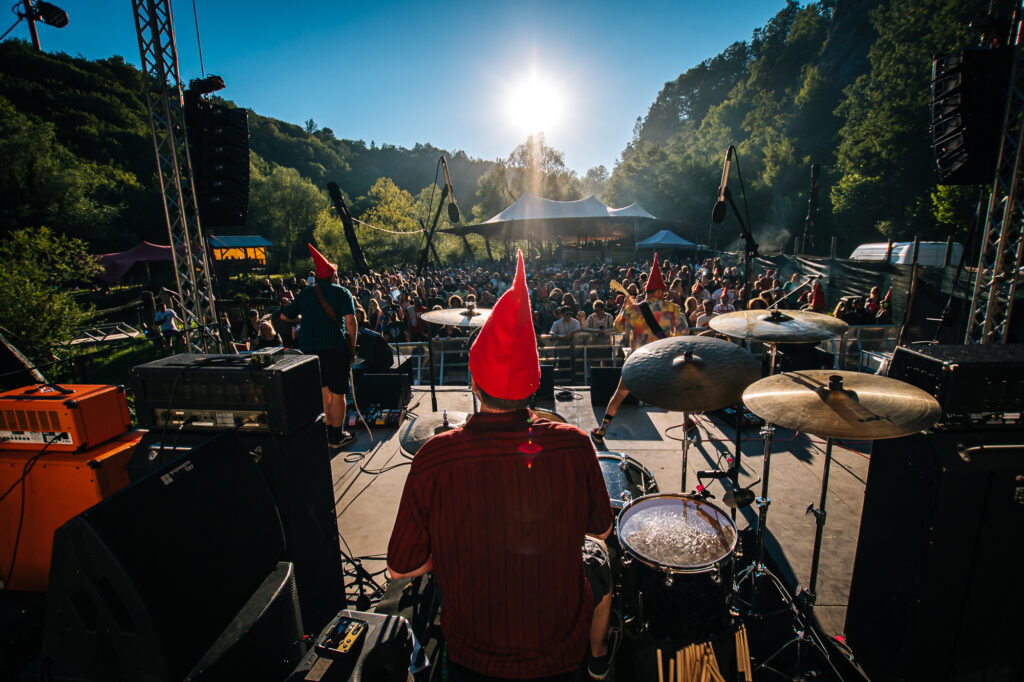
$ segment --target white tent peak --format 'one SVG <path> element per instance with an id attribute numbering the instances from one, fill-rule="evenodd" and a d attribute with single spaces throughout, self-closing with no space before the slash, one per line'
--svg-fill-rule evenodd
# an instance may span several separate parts
<path id="1" fill-rule="evenodd" d="M 522 195 L 510 206 L 498 214 L 483 222 L 483 224 L 517 220 L 572 218 L 639 217 L 654 219 L 655 217 L 635 203 L 622 208 L 611 208 L 592 195 L 580 200 L 568 201 L 560 201 L 542 198 L 528 192 Z"/>

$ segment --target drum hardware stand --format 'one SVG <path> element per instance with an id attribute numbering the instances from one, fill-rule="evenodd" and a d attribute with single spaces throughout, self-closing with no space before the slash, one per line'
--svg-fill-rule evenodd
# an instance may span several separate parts
<path id="1" fill-rule="evenodd" d="M 797 646 L 797 675 L 803 675 L 806 667 L 806 649 L 808 645 L 818 649 L 828 660 L 828 653 L 809 633 L 812 626 L 814 609 L 816 602 L 816 588 L 819 569 L 823 532 L 827 517 L 826 506 L 833 445 L 833 438 L 829 436 L 826 440 L 825 456 L 819 504 L 816 509 L 812 502 L 806 509 L 806 514 L 814 514 L 816 527 L 808 587 L 799 590 L 795 603 L 797 610 L 797 619 L 794 638 L 784 644 L 761 664 L 758 669 L 766 668 L 773 659 L 792 645 Z M 835 376 L 830 378 L 829 390 L 842 390 L 842 377 Z"/>
<path id="2" fill-rule="evenodd" d="M 755 561 L 741 572 L 735 582 L 735 590 L 746 578 L 751 577 L 751 596 L 749 614 L 758 614 L 758 594 L 760 582 L 766 572 L 764 561 L 767 515 L 772 500 L 768 497 L 771 453 L 775 428 L 769 421 L 765 420 L 765 424 L 760 431 L 760 435 L 764 438 L 764 457 L 762 471 L 762 478 L 761 495 L 754 499 L 758 508 L 757 549 Z M 769 376 L 774 376 L 777 356 L 777 343 L 773 342 L 768 344 L 770 348 L 770 357 Z"/>

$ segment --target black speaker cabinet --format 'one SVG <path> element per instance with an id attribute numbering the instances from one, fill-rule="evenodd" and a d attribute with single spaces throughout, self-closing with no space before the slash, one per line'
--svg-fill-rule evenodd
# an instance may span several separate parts
<path id="1" fill-rule="evenodd" d="M 324 425 L 317 420 L 286 436 L 275 436 L 269 433 L 233 433 L 233 437 L 258 464 L 276 503 L 284 530 L 287 547 L 284 558 L 294 564 L 301 606 L 306 626 L 312 634 L 345 606 L 344 590 L 332 472 Z M 210 436 L 202 433 L 152 431 L 144 437 L 129 465 L 129 475 L 134 482 L 154 469 L 178 458 Z"/>
<path id="2" fill-rule="evenodd" d="M 278 564 L 286 543 L 272 495 L 253 460 L 230 439 L 222 437 L 207 441 L 149 477 L 122 490 L 71 519 L 54 533 L 43 652 L 61 665 L 91 680 L 180 680 L 200 660 Z"/>
<path id="3" fill-rule="evenodd" d="M 356 397 L 360 410 L 364 411 L 371 405 L 377 405 L 384 409 L 397 409 L 406 407 L 411 399 L 411 388 L 408 374 L 402 373 L 390 373 L 386 374 L 364 374 L 359 380 L 356 389 Z"/>
<path id="4" fill-rule="evenodd" d="M 875 441 L 872 450 L 846 620 L 846 637 L 855 657 L 872 680 L 975 680 L 987 682 L 1023 679 L 1024 665 L 1021 644 L 1024 639 L 1024 587 L 1019 574 L 1024 561 L 1024 429 L 997 430 L 980 427 L 973 430 L 930 431 L 896 439 Z"/>
<path id="5" fill-rule="evenodd" d="M 595 367 L 590 370 L 590 388 L 592 405 L 599 407 L 605 407 L 616 389 L 621 376 L 621 367 L 611 367 L 607 368 Z M 624 401 L 628 404 L 638 404 L 637 399 L 630 394 Z"/>
<path id="6" fill-rule="evenodd" d="M 554 366 L 549 364 L 540 364 L 540 383 L 535 397 L 539 400 L 554 401 Z"/>

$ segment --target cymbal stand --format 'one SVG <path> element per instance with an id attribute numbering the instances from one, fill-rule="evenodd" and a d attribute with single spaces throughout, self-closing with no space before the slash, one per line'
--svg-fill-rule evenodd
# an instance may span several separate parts
<path id="1" fill-rule="evenodd" d="M 741 572 L 735 582 L 734 590 L 747 578 L 751 578 L 751 590 L 750 613 L 757 613 L 759 584 L 766 572 L 764 561 L 767 515 L 772 500 L 768 497 L 771 453 L 774 433 L 774 426 L 766 420 L 760 432 L 764 439 L 764 457 L 763 461 L 761 495 L 754 500 L 759 510 L 757 534 L 757 551 L 755 561 Z M 770 342 L 770 357 L 769 376 L 774 375 L 777 356 L 777 342 Z"/>
<path id="2" fill-rule="evenodd" d="M 820 556 L 826 516 L 826 505 L 833 445 L 833 439 L 829 436 L 826 440 L 825 457 L 819 503 L 817 508 L 812 504 L 807 507 L 806 513 L 815 515 L 816 529 L 808 587 L 799 591 L 796 601 L 796 621 L 794 625 L 795 635 L 761 663 L 758 669 L 767 669 L 781 674 L 781 672 L 769 667 L 770 662 L 791 646 L 795 645 L 797 649 L 797 658 L 796 675 L 803 679 L 807 664 L 806 655 L 808 646 L 818 649 L 829 660 L 828 652 L 824 648 L 811 634 L 816 596 L 816 588 L 820 562 Z M 835 390 L 841 389 L 841 378 L 838 384 L 830 380 L 830 389 Z"/>

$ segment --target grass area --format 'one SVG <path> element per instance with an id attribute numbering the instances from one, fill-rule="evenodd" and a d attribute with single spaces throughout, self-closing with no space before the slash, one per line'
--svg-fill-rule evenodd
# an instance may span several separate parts
<path id="1" fill-rule="evenodd" d="M 146 339 L 134 339 L 114 347 L 99 345 L 93 350 L 79 357 L 76 361 L 76 378 L 80 383 L 128 385 L 129 370 L 134 366 L 145 363 L 166 355 L 166 352 L 158 342 Z"/>

